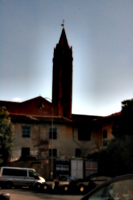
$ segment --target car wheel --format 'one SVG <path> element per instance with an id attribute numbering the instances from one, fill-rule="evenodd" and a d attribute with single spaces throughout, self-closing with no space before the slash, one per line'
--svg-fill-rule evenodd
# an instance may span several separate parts
<path id="1" fill-rule="evenodd" d="M 50 187 L 46 184 L 43 184 L 42 189 L 43 192 L 49 192 L 50 191 Z M 52 189 L 51 188 L 51 190 L 52 190 Z"/>
<path id="2" fill-rule="evenodd" d="M 46 191 L 48 188 L 48 186 L 46 185 L 44 185 L 43 189 Z"/>
<path id="3" fill-rule="evenodd" d="M 41 188 L 41 184 L 40 183 L 36 183 L 34 187 L 35 190 L 40 190 Z"/>
<path id="4" fill-rule="evenodd" d="M 9 181 L 5 183 L 5 187 L 8 189 L 11 189 L 13 187 L 13 183 L 10 181 Z"/>
<path id="5" fill-rule="evenodd" d="M 80 185 L 79 187 L 79 191 L 80 193 L 84 193 L 85 191 L 85 186 L 84 185 Z"/>
<path id="6" fill-rule="evenodd" d="M 66 184 L 64 187 L 63 185 L 63 192 L 67 193 L 69 188 L 68 187 Z"/>

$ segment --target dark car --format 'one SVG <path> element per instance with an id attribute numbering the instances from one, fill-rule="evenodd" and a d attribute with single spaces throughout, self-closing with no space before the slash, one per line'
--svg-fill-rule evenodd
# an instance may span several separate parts
<path id="1" fill-rule="evenodd" d="M 91 191 L 82 198 L 81 200 L 133 200 L 133 174 L 128 174 L 130 175 L 126 175 L 118 176 L 109 180 L 98 186 Z"/>
<path id="2" fill-rule="evenodd" d="M 84 179 L 79 179 L 77 184 L 78 190 L 80 193 L 86 193 L 90 191 L 96 187 L 97 186 L 110 179 L 111 177 L 103 175 L 97 173 L 93 173 L 95 174 L 92 174 L 88 176 Z"/>
<path id="3" fill-rule="evenodd" d="M 10 194 L 6 193 L 2 193 L 4 194 L 0 194 L 0 200 L 10 200 Z"/>
<path id="4" fill-rule="evenodd" d="M 58 188 L 56 187 L 55 186 L 55 182 L 53 181 L 46 181 L 43 185 L 42 190 L 45 192 L 52 193 L 57 192 L 58 189 L 58 193 L 67 193 L 71 192 L 70 193 L 75 191 L 75 189 L 77 186 L 78 180 L 74 177 L 67 175 L 61 175 L 63 174 L 59 175 L 59 184 Z"/>
<path id="5" fill-rule="evenodd" d="M 73 192 L 75 190 L 76 186 L 76 185 L 78 181 L 75 177 L 67 175 L 59 175 L 59 184 L 60 192 L 63 193 Z"/>

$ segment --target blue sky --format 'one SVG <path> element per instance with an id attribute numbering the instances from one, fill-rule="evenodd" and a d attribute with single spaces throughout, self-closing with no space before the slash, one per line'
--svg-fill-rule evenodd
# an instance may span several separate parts
<path id="1" fill-rule="evenodd" d="M 133 98 L 133 10 L 133 0 L 127 0 L 52 0 L 1 0 L 0 3 L 0 92 L 0 100 L 14 101 L 15 100 L 24 101 L 39 96 L 52 98 L 52 62 L 54 49 L 59 41 L 62 29 L 61 25 L 63 18 L 65 21 L 65 29 L 69 45 L 73 48 L 73 88 L 72 113 L 76 114 L 99 115 L 106 116 L 121 110 L 121 101 Z"/>

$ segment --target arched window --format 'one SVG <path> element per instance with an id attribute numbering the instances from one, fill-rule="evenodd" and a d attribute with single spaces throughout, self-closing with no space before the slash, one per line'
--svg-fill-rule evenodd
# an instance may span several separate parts
<path id="1" fill-rule="evenodd" d="M 103 130 L 103 146 L 107 146 L 107 130 Z"/>

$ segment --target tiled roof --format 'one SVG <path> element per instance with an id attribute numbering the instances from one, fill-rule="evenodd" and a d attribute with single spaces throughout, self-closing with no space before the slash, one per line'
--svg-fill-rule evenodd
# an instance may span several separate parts
<path id="1" fill-rule="evenodd" d="M 37 115 L 38 116 L 32 115 L 16 114 L 11 114 L 9 115 L 12 121 L 12 122 L 16 123 L 14 122 L 24 122 L 35 123 L 48 122 L 52 123 L 52 119 L 53 121 L 53 123 L 71 123 L 72 121 L 66 118 L 58 116 L 51 116 L 53 117 L 49 116 Z"/>
<path id="2" fill-rule="evenodd" d="M 85 115 L 72 114 L 72 120 L 70 120 L 70 119 L 58 116 L 57 109 L 58 108 L 46 99 L 40 96 L 38 96 L 38 97 L 21 102 L 2 101 L 0 101 L 0 107 L 4 105 L 7 109 L 9 113 L 11 118 L 13 122 L 20 121 L 38 122 L 45 121 L 51 121 L 52 119 L 57 122 L 64 122 L 68 123 L 75 122 L 73 123 L 83 122 L 87 123 L 88 122 L 97 122 L 102 120 L 102 122 L 105 120 L 109 120 L 112 118 L 119 117 L 121 113 L 121 112 L 114 113 L 110 115 L 103 117 L 101 116 Z M 52 110 L 52 105 L 53 107 L 53 113 Z"/>
<path id="3" fill-rule="evenodd" d="M 114 113 L 110 115 L 103 117 L 106 118 L 117 117 L 121 115 L 121 110 L 120 112 Z"/>
<path id="4" fill-rule="evenodd" d="M 26 100 L 28 101 L 18 102 L 4 101 L 0 101 L 0 107 L 3 106 L 5 106 L 10 114 L 16 114 L 33 115 L 52 115 L 52 105 L 53 107 L 53 114 L 56 115 L 57 115 L 57 107 L 50 102 L 44 98 L 40 96 L 32 99 Z"/>

